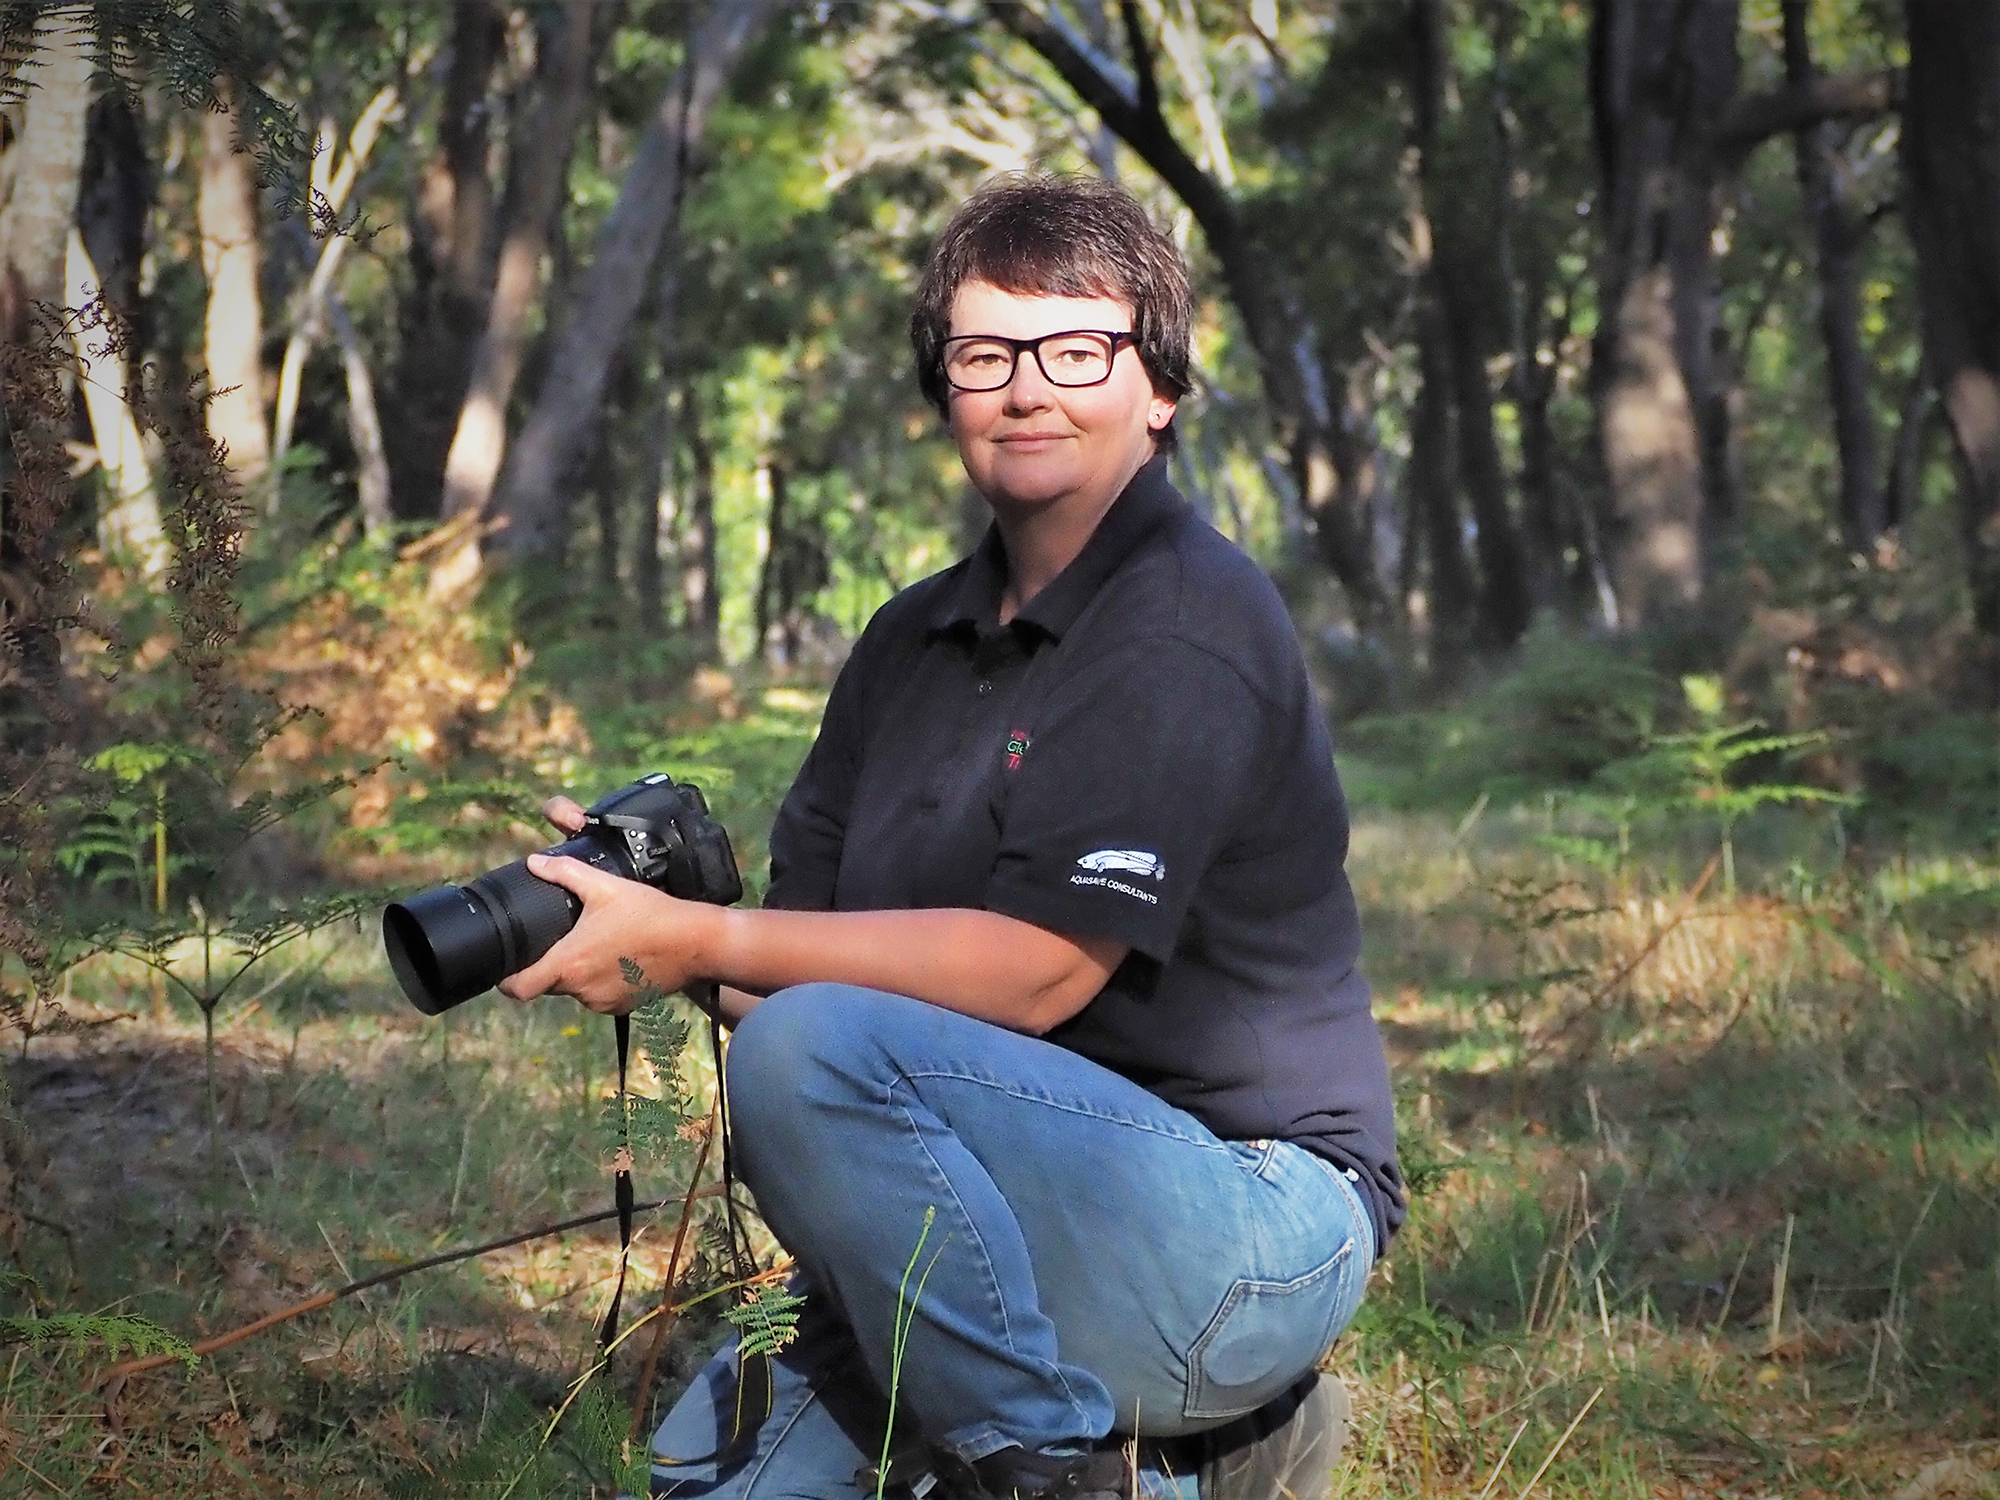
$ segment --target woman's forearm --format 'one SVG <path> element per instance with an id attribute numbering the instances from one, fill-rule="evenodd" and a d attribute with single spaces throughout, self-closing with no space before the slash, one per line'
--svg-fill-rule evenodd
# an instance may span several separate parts
<path id="1" fill-rule="evenodd" d="M 1071 938 L 998 913 L 968 908 L 858 912 L 712 909 L 698 950 L 702 970 L 736 993 L 721 996 L 725 1020 L 739 1021 L 763 994 L 816 980 L 850 984 L 906 995 L 1029 1034 L 1040 1034 L 1072 1016 L 1097 994 L 1128 950 L 1107 939 Z"/>

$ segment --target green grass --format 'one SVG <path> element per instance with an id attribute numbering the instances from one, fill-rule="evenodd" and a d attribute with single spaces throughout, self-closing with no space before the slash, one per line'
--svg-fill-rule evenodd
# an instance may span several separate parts
<path id="1" fill-rule="evenodd" d="M 1406 1163 L 1421 1185 L 1410 1220 L 1332 1363 L 1357 1398 L 1337 1495 L 1466 1496 L 1522 1494 L 1549 1496 L 1977 1494 L 2000 1454 L 2000 864 L 1957 848 L 1843 862 L 1823 820 L 1767 809 L 1738 830 L 1739 893 L 1683 900 L 1714 844 L 1712 827 L 1655 828 L 1621 865 L 1578 855 L 1594 829 L 1543 803 L 1441 812 L 1361 807 L 1352 862 L 1400 1096 Z M 558 1003 L 518 1008 L 493 997 L 425 1022 L 392 994 L 370 932 L 314 937 L 309 962 L 222 1018 L 220 1180 L 207 1172 L 199 1022 L 155 1003 L 137 970 L 100 959 L 71 976 L 72 1009 L 108 1024 L 34 1042 L 8 1072 L 28 1151 L 14 1162 L 12 1241 L 46 1308 L 139 1315 L 192 1340 L 378 1267 L 609 1203 L 598 1118 L 611 1067 L 610 1027 Z M 123 1438 L 109 1440 L 90 1380 L 108 1361 L 89 1345 L 0 1348 L 0 1494 L 491 1494 L 610 1494 L 641 1456 L 621 1445 L 641 1339 L 632 1342 L 538 1451 L 540 1430 L 592 1356 L 592 1328 L 610 1288 L 615 1241 L 607 1226 L 411 1278 L 290 1323 L 202 1362 L 137 1378 L 119 1402 Z M 716 724 L 662 724 L 633 709 L 592 718 L 593 755 L 561 778 L 588 795 L 655 767 L 703 781 L 751 867 L 762 870 L 769 816 L 811 734 L 814 700 L 779 692 Z M 422 856 L 434 874 L 507 854 L 532 834 L 501 821 Z M 719 1309 L 675 1330 L 655 1407 L 689 1375 L 718 1329 Z M 671 1217 L 643 1238 L 629 1308 L 657 1300 Z M 683 1188 L 692 1154 L 639 1167 L 642 1198 Z"/>

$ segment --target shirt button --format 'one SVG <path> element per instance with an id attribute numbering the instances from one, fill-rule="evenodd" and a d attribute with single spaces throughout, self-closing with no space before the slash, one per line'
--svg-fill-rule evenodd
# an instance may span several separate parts
<path id="1" fill-rule="evenodd" d="M 992 690 L 992 681 L 983 679 L 978 682 L 976 691 L 978 695 L 983 697 L 989 695 Z"/>

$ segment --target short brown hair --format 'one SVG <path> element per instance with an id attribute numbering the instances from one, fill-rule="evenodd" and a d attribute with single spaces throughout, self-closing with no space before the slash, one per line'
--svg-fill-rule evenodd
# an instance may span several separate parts
<path id="1" fill-rule="evenodd" d="M 1157 391 L 1180 399 L 1191 390 L 1192 293 L 1187 262 L 1128 191 L 1100 177 L 1046 173 L 1011 173 L 984 184 L 952 217 L 934 246 L 923 273 L 909 328 L 923 395 L 948 419 L 950 389 L 942 366 L 952 304 L 962 285 L 979 280 L 1015 294 L 1115 298 L 1132 306 L 1136 350 Z M 1153 435 L 1163 452 L 1175 447 L 1172 422 Z"/>

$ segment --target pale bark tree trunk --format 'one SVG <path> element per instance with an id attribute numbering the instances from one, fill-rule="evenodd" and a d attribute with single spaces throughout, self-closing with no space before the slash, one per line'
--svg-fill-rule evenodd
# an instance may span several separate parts
<path id="1" fill-rule="evenodd" d="M 272 463 L 281 464 L 292 441 L 306 362 L 326 327 L 328 303 L 351 236 L 337 232 L 318 244 L 305 287 L 294 311 L 294 326 L 282 357 L 273 425 Z M 312 170 L 314 197 L 334 219 L 341 215 L 385 122 L 400 104 L 398 89 L 392 84 L 381 89 L 364 109 L 350 133 L 346 153 L 334 167 L 336 142 L 323 133 L 319 139 Z"/>
<path id="2" fill-rule="evenodd" d="M 1985 0 L 1913 0 L 1905 8 L 1910 60 L 1901 136 L 1905 211 L 1917 255 L 1926 363 L 1959 458 L 1962 526 L 1974 620 L 1995 661 L 2000 661 L 2000 9 Z M 2000 671 L 1990 687 L 2000 691 Z"/>
<path id="3" fill-rule="evenodd" d="M 556 550 L 566 529 L 567 495 L 563 481 L 600 418 L 612 355 L 634 318 L 680 193 L 687 151 L 698 140 L 741 55 L 774 8 L 775 0 L 718 0 L 690 41 L 687 61 L 666 92 L 636 150 L 616 202 L 602 228 L 568 326 L 563 330 L 527 423 L 514 447 L 504 483 L 486 510 L 496 528 L 495 547 L 516 557 Z"/>
<path id="4" fill-rule="evenodd" d="M 76 210 L 86 143 L 86 123 L 91 93 L 91 36 L 86 22 L 74 15 L 49 11 L 39 20 L 18 138 L 8 155 L 9 183 L 0 215 L 0 325 L 0 336 L 16 341 L 28 334 L 33 303 L 60 304 L 64 297 L 67 242 Z"/>
<path id="5" fill-rule="evenodd" d="M 262 477 L 269 460 L 261 357 L 262 331 L 258 189 L 255 162 L 241 138 L 242 113 L 233 105 L 234 87 L 225 80 L 217 83 L 218 96 L 230 107 L 202 113 L 202 157 L 197 208 L 204 270 L 208 283 L 205 348 L 209 388 L 216 393 L 206 410 L 210 434 L 227 446 L 226 466 L 243 482 Z"/>
<path id="6" fill-rule="evenodd" d="M 1838 518 L 1848 547 L 1866 553 L 1886 526 L 1877 423 L 1870 399 L 1868 358 L 1861 334 L 1861 251 L 1868 226 L 1842 198 L 1830 124 L 1820 123 L 1794 133 L 1797 172 L 1814 235 L 1819 285 L 1819 320 L 1840 470 Z M 1810 50 L 1806 0 L 1786 0 L 1782 9 L 1786 80 L 1795 85 L 1808 85 L 1817 73 Z"/>
<path id="7" fill-rule="evenodd" d="M 130 371 L 123 316 L 114 313 L 115 325 L 77 334 L 75 342 L 81 368 L 83 395 L 105 481 L 108 503 L 99 520 L 99 537 L 109 555 L 134 562 L 146 579 L 162 577 L 170 560 L 157 497 L 137 424 L 127 400 Z M 73 228 L 68 235 L 68 306 L 78 309 L 103 296 L 100 280 L 79 232 Z"/>
<path id="8" fill-rule="evenodd" d="M 402 306 L 394 404 L 399 419 L 389 435 L 396 507 L 406 520 L 437 516 L 445 461 L 465 391 L 473 345 L 483 324 L 491 280 L 490 231 L 492 196 L 488 170 L 493 74 L 503 52 L 504 21 L 495 0 L 454 0 L 450 58 L 437 119 L 438 153 L 424 169 L 411 215 L 410 286 Z"/>
<path id="9" fill-rule="evenodd" d="M 325 299 L 325 314 L 340 350 L 347 395 L 347 424 L 357 463 L 357 493 L 365 534 L 372 539 L 384 538 L 394 523 L 391 472 L 367 353 L 337 293 L 329 290 Z"/>
<path id="10" fill-rule="evenodd" d="M 520 372 L 531 309 L 562 200 L 573 143 L 588 92 L 592 55 L 593 6 L 586 0 L 567 0 L 561 31 L 542 82 L 542 94 L 526 139 L 515 142 L 514 181 L 485 328 L 473 355 L 471 373 L 445 468 L 442 513 L 445 521 L 483 511 L 491 497 L 504 457 L 507 407 Z"/>

